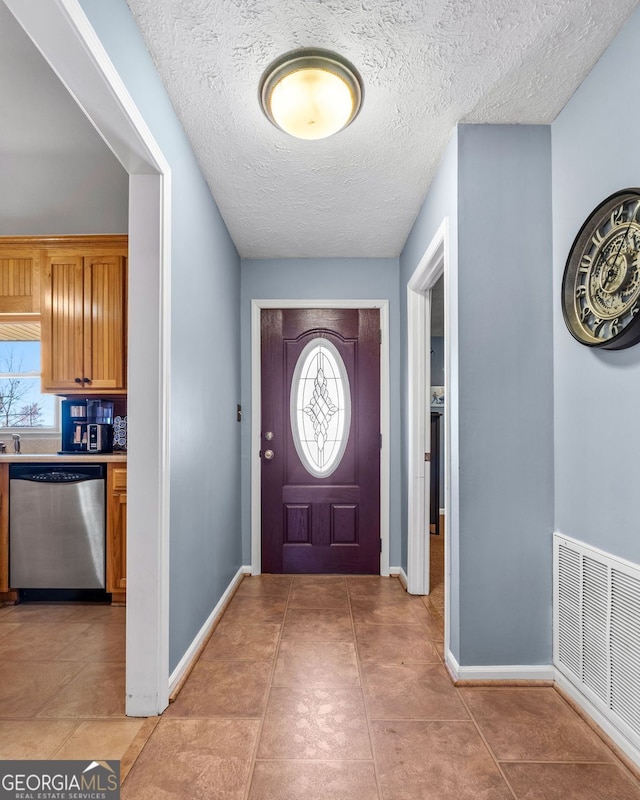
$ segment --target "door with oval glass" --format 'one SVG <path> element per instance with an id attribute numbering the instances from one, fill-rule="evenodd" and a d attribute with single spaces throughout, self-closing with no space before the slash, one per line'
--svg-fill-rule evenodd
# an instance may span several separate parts
<path id="1" fill-rule="evenodd" d="M 321 573 L 380 574 L 380 317 L 378 309 L 263 309 L 261 313 L 262 427 L 261 433 L 262 553 L 262 572 L 279 573 Z"/>

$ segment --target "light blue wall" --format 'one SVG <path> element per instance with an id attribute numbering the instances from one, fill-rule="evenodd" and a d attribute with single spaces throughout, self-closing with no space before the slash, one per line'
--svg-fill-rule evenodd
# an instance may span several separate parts
<path id="1" fill-rule="evenodd" d="M 242 259 L 241 280 L 242 399 L 243 415 L 242 430 L 242 501 L 243 559 L 245 564 L 251 564 L 251 524 L 250 513 L 251 491 L 251 299 L 302 299 L 306 300 L 337 299 L 380 299 L 389 301 L 390 327 L 391 394 L 390 399 L 391 438 L 390 453 L 391 486 L 390 513 L 390 564 L 397 567 L 400 562 L 400 481 L 399 361 L 400 343 L 399 337 L 398 261 L 394 259 L 284 259 L 262 260 Z"/>
<path id="2" fill-rule="evenodd" d="M 236 408 L 240 395 L 240 334 L 237 310 L 240 302 L 240 260 L 138 30 L 124 0 L 80 0 L 83 7 L 172 169 L 171 235 L 172 239 L 172 318 L 171 428 L 170 671 L 174 668 L 209 615 L 241 564 L 240 511 L 240 426 L 236 421 Z"/>
<path id="3" fill-rule="evenodd" d="M 551 535 L 553 526 L 553 395 L 551 185 L 551 134 L 547 126 L 489 126 L 463 125 L 459 127 L 458 307 L 460 552 L 460 665 L 549 664 L 552 653 L 551 613 L 552 599 Z"/>
<path id="4" fill-rule="evenodd" d="M 401 382 L 402 448 L 401 467 L 402 489 L 402 554 L 401 566 L 407 571 L 407 503 L 408 489 L 407 466 L 408 438 L 407 415 L 407 297 L 406 286 L 445 218 L 449 221 L 449 263 L 451 279 L 450 286 L 454 304 L 456 304 L 458 213 L 458 135 L 456 130 L 446 148 L 437 173 L 400 256 L 400 297 L 401 309 L 400 330 L 401 352 Z M 451 537 L 450 579 L 450 638 L 452 651 L 457 655 L 459 648 L 458 563 L 458 543 L 456 537 Z M 447 390 L 452 391 L 457 384 L 456 358 L 453 358 L 453 372 L 447 376 Z M 457 347 L 457 331 L 453 330 L 451 338 L 451 347 L 455 354 Z"/>
<path id="5" fill-rule="evenodd" d="M 445 381 L 444 364 L 444 336 L 431 336 L 431 386 L 444 386 Z"/>
<path id="6" fill-rule="evenodd" d="M 461 125 L 450 144 L 401 257 L 402 332 L 406 330 L 403 289 L 445 216 L 449 216 L 451 253 L 449 278 L 452 318 L 458 321 L 451 329 L 451 370 L 447 383 L 452 402 L 452 454 L 453 484 L 459 487 L 459 527 L 451 530 L 450 621 L 450 649 L 460 665 L 543 664 L 551 662 L 551 535 L 553 523 L 553 434 L 551 232 L 551 168 L 550 129 L 546 127 Z M 403 338 L 403 387 L 406 391 L 406 346 Z M 406 472 L 403 477 L 403 498 L 406 494 Z"/>
<path id="7" fill-rule="evenodd" d="M 560 289 L 567 254 L 581 225 L 596 205 L 616 190 L 640 186 L 640 150 L 637 145 L 640 120 L 637 91 L 630 77 L 640 73 L 640 11 L 635 12 L 552 126 L 553 169 L 555 400 L 555 527 L 558 531 L 640 564 L 640 543 L 637 500 L 639 483 L 640 426 L 638 420 L 640 389 L 640 345 L 616 353 L 591 349 L 578 344 L 568 333 L 561 314 Z"/>

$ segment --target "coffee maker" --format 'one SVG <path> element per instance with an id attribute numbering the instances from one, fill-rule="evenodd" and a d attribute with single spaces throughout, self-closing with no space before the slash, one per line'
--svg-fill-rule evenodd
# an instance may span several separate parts
<path id="1" fill-rule="evenodd" d="M 110 453 L 113 449 L 113 401 L 107 401 L 100 399 L 79 399 L 62 400 L 61 409 L 62 447 L 58 454 L 101 453 Z"/>

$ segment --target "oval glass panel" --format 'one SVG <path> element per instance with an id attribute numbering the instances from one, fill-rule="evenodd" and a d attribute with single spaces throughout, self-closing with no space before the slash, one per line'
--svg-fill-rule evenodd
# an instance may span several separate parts
<path id="1" fill-rule="evenodd" d="M 351 419 L 350 386 L 344 361 L 335 346 L 325 338 L 318 337 L 308 343 L 299 356 L 292 379 L 290 403 L 291 428 L 296 451 L 307 471 L 316 477 L 327 477 L 333 473 L 342 459 L 348 440 Z"/>

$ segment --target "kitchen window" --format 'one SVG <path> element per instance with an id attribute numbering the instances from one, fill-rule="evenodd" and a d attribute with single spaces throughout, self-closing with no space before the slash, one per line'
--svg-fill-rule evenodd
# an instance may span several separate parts
<path id="1" fill-rule="evenodd" d="M 59 397 L 41 393 L 40 338 L 40 322 L 29 322 L 27 323 L 0 323 L 0 431 L 27 434 L 51 434 L 59 431 Z"/>

